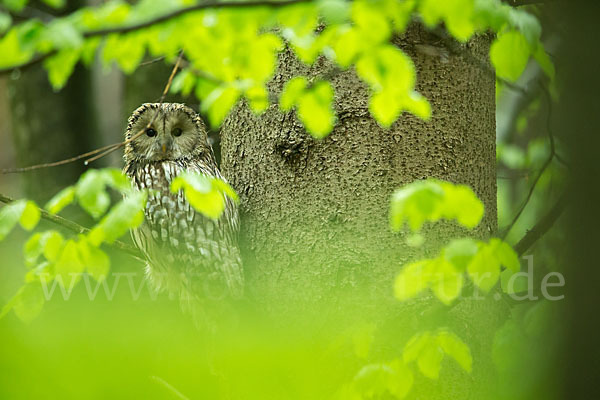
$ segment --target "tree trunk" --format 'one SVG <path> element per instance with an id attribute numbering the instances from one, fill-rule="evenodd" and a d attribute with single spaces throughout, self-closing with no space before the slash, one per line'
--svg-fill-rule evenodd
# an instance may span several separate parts
<path id="1" fill-rule="evenodd" d="M 415 62 L 418 80 L 417 89 L 431 101 L 433 114 L 429 123 L 406 113 L 389 129 L 382 129 L 368 113 L 368 90 L 350 70 L 333 77 L 338 119 L 334 131 L 324 140 L 313 139 L 305 131 L 293 112 L 284 114 L 273 104 L 263 115 L 255 116 L 244 103 L 234 109 L 222 127 L 222 170 L 241 198 L 241 244 L 249 296 L 272 315 L 296 317 L 298 310 L 307 311 L 313 329 L 322 324 L 345 326 L 351 319 L 378 320 L 390 334 L 391 346 L 403 345 L 422 325 L 420 319 L 423 308 L 412 303 L 403 305 L 393 298 L 393 280 L 404 262 L 437 254 L 440 246 L 459 233 L 485 238 L 497 230 L 495 155 L 495 80 L 488 73 L 454 55 L 447 58 L 418 53 L 419 44 L 436 45 L 436 40 L 420 26 L 414 24 L 397 43 Z M 441 223 L 426 229 L 426 246 L 416 248 L 405 245 L 405 235 L 390 232 L 388 217 L 390 194 L 406 183 L 433 177 L 471 186 L 484 203 L 486 211 L 483 221 L 475 231 L 469 233 L 450 223 Z M 485 301 L 463 301 L 451 310 L 449 323 L 470 346 L 474 354 L 485 354 L 484 359 L 476 359 L 476 378 L 490 377 L 490 340 L 506 313 L 503 306 L 489 298 Z M 302 64 L 288 51 L 281 55 L 279 68 L 269 88 L 277 96 L 286 81 L 297 75 L 317 76 L 329 70 L 330 64 L 321 58 L 311 67 Z M 438 398 L 463 398 L 474 396 L 470 378 L 453 371 L 426 395 Z M 490 36 L 478 36 L 464 46 L 481 60 L 487 60 Z"/>
<path id="2" fill-rule="evenodd" d="M 387 223 L 390 196 L 394 190 L 415 180 L 433 177 L 470 185 L 484 202 L 487 212 L 476 234 L 485 237 L 496 230 L 495 123 L 495 80 L 479 69 L 452 55 L 448 61 L 414 52 L 414 45 L 428 42 L 427 32 L 415 25 L 398 44 L 412 57 L 417 67 L 418 89 L 432 104 L 433 116 L 428 123 L 406 113 L 389 129 L 383 129 L 368 115 L 368 92 L 353 72 L 344 72 L 332 78 L 336 93 L 336 107 L 339 118 L 333 133 L 323 140 L 312 139 L 304 130 L 293 113 L 282 113 L 273 105 L 262 116 L 256 116 L 243 105 L 232 112 L 222 129 L 223 171 L 242 198 L 243 214 L 241 240 L 247 266 L 248 287 L 252 293 L 289 299 L 319 299 L 326 292 L 360 285 L 368 287 L 374 297 L 389 297 L 392 280 L 402 262 L 422 254 L 422 250 L 404 246 L 402 236 L 391 233 Z M 293 76 L 304 74 L 315 76 L 327 69 L 327 63 L 321 59 L 312 67 L 303 66 L 286 51 L 270 89 L 278 95 L 284 83 Z M 468 44 L 469 50 L 484 61 L 487 56 L 489 41 L 488 37 L 478 37 Z M 436 230 L 437 240 L 446 239 L 455 229 Z"/>
<path id="3" fill-rule="evenodd" d="M 65 87 L 59 92 L 53 92 L 48 80 L 47 73 L 41 66 L 37 65 L 29 69 L 13 75 L 9 82 L 8 90 L 11 112 L 12 132 L 18 166 L 26 166 L 57 161 L 81 154 L 94 148 L 97 137 L 97 132 L 91 95 L 91 85 L 90 72 L 79 64 Z M 61 188 L 74 183 L 85 169 L 82 161 L 48 169 L 43 169 L 23 174 L 22 179 L 25 195 L 44 202 Z"/>

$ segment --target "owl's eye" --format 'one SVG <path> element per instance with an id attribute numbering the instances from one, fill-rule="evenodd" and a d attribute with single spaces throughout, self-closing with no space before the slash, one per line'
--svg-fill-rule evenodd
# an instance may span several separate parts
<path id="1" fill-rule="evenodd" d="M 174 128 L 172 132 L 173 136 L 177 137 L 181 136 L 182 132 L 182 129 L 180 128 Z"/>
<path id="2" fill-rule="evenodd" d="M 152 137 L 156 136 L 156 131 L 154 129 L 150 128 L 149 128 L 145 131 L 147 135 L 147 136 Z"/>

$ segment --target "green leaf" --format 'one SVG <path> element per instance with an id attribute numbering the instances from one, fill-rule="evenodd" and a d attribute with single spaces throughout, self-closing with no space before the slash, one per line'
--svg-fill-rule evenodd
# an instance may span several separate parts
<path id="1" fill-rule="evenodd" d="M 41 286 L 39 282 L 33 282 L 27 284 L 21 288 L 13 300 L 11 301 L 12 305 L 12 310 L 14 311 L 18 318 L 25 322 L 31 322 L 41 311 L 45 302 L 44 294 Z"/>
<path id="2" fill-rule="evenodd" d="M 469 347 L 456 335 L 447 331 L 441 331 L 438 335 L 437 340 L 439 345 L 443 351 L 455 360 L 466 372 L 471 372 L 472 368 L 472 356 Z"/>
<path id="3" fill-rule="evenodd" d="M 49 80 L 54 90 L 57 91 L 61 89 L 66 83 L 73 71 L 75 66 L 79 59 L 81 53 L 80 50 L 67 48 L 60 51 L 56 54 L 44 60 L 44 66 L 48 73 Z"/>
<path id="4" fill-rule="evenodd" d="M 131 229 L 137 228 L 144 221 L 144 209 L 146 201 L 146 192 L 132 191 L 121 201 L 114 206 L 91 231 L 88 236 L 89 243 L 97 247 L 103 242 L 112 243 Z"/>
<path id="5" fill-rule="evenodd" d="M 441 361 L 443 360 L 444 354 L 442 350 L 434 340 L 429 340 L 426 344 L 419 355 L 417 360 L 417 364 L 422 374 L 431 379 L 438 379 L 441 366 Z"/>
<path id="6" fill-rule="evenodd" d="M 526 38 L 520 32 L 514 31 L 509 31 L 499 35 L 497 39 L 492 44 L 490 50 L 490 58 L 496 70 L 496 74 L 500 77 L 513 82 L 519 78 L 527 65 L 530 54 L 530 48 Z"/>
<path id="7" fill-rule="evenodd" d="M 56 214 L 60 212 L 63 208 L 72 203 L 75 199 L 76 188 L 74 186 L 70 186 L 63 189 L 49 200 L 45 207 L 50 214 Z"/>
<path id="8" fill-rule="evenodd" d="M 399 116 L 402 110 L 401 105 L 395 93 L 390 90 L 382 90 L 372 94 L 369 100 L 369 110 L 378 123 L 385 128 L 389 127 Z"/>
<path id="9" fill-rule="evenodd" d="M 391 27 L 384 8 L 378 7 L 373 7 L 372 3 L 366 0 L 357 0 L 352 2 L 352 19 L 359 30 L 361 35 L 361 39 L 372 45 L 387 41 L 391 34 Z"/>
<path id="10" fill-rule="evenodd" d="M 192 91 L 196 85 L 197 79 L 196 77 L 190 69 L 184 69 L 176 75 L 173 81 L 170 89 L 171 93 L 176 93 L 180 92 L 184 96 L 188 96 Z"/>
<path id="11" fill-rule="evenodd" d="M 37 262 L 41 254 L 43 254 L 47 260 L 54 262 L 62 250 L 64 240 L 62 236 L 59 232 L 52 230 L 32 235 L 24 245 L 23 250 L 25 260 L 27 265 L 30 267 L 34 266 Z"/>
<path id="12" fill-rule="evenodd" d="M 449 219 L 456 219 L 462 225 L 468 228 L 474 228 L 479 224 L 484 214 L 484 205 L 470 187 L 463 185 L 457 185 L 442 181 L 441 185 L 444 191 L 445 197 L 441 207 L 441 212 L 444 218 Z"/>
<path id="13" fill-rule="evenodd" d="M 349 18 L 350 14 L 350 6 L 348 2 L 343 0 L 319 0 L 317 5 L 320 13 L 328 24 L 328 25 L 335 24 L 339 24 L 345 22 Z"/>
<path id="14" fill-rule="evenodd" d="M 214 127 L 218 127 L 228 114 L 237 101 L 241 94 L 239 90 L 231 86 L 221 86 L 212 91 L 201 103 L 201 111 L 207 113 L 210 124 Z"/>
<path id="15" fill-rule="evenodd" d="M 92 169 L 85 172 L 80 178 L 76 186 L 76 195 L 80 206 L 94 218 L 97 219 L 101 217 L 107 210 L 110 205 L 110 197 L 106 190 L 106 181 L 99 170 Z"/>
<path id="16" fill-rule="evenodd" d="M 404 266 L 395 281 L 394 288 L 394 292 L 395 296 L 398 300 L 403 301 L 413 298 L 428 287 L 431 277 L 428 273 L 429 272 L 428 268 L 429 262 L 428 260 L 424 260 L 416 262 Z"/>
<path id="17" fill-rule="evenodd" d="M 23 200 L 17 200 L 3 207 L 0 211 L 0 240 L 3 240 L 14 227 L 18 221 L 25 230 L 31 230 L 38 224 L 41 214 L 39 209 L 33 201 Z"/>
<path id="18" fill-rule="evenodd" d="M 431 332 L 422 332 L 416 334 L 408 341 L 404 347 L 403 352 L 403 359 L 406 364 L 417 359 L 424 348 L 429 344 L 432 339 Z"/>
<path id="19" fill-rule="evenodd" d="M 520 264 L 518 256 L 516 252 L 512 248 L 512 247 L 505 242 L 501 240 L 496 238 L 492 238 L 489 243 L 491 250 L 501 265 L 502 265 L 516 273 L 520 270 Z"/>
<path id="20" fill-rule="evenodd" d="M 225 208 L 225 195 L 238 202 L 238 197 L 234 190 L 223 180 L 213 177 L 204 175 L 187 173 L 182 173 L 175 178 L 171 184 L 171 192 L 176 193 L 180 190 L 184 190 L 186 198 L 195 209 L 208 217 L 216 220 L 220 217 Z"/>
<path id="21" fill-rule="evenodd" d="M 105 66 L 109 66 L 112 61 L 116 61 L 125 74 L 131 74 L 137 67 L 141 61 L 145 53 L 145 32 L 135 32 L 130 34 L 120 35 L 115 34 L 108 36 L 104 45 L 102 56 Z"/>
<path id="22" fill-rule="evenodd" d="M 500 265 L 498 260 L 489 245 L 482 245 L 467 267 L 467 271 L 470 278 L 478 287 L 487 292 L 497 283 L 500 273 Z"/>
<path id="23" fill-rule="evenodd" d="M 73 279 L 79 280 L 81 274 L 84 271 L 85 267 L 82 261 L 79 253 L 78 244 L 73 240 L 67 240 L 57 261 L 55 267 L 56 274 L 62 276 L 64 282 L 69 282 Z"/>
<path id="24" fill-rule="evenodd" d="M 333 129 L 335 121 L 335 116 L 333 110 L 333 104 L 334 92 L 330 83 L 325 81 L 319 81 L 313 85 L 313 87 L 305 91 L 298 100 L 298 116 L 310 134 L 317 139 L 325 138 Z"/>
<path id="25" fill-rule="evenodd" d="M 469 39 L 474 32 L 475 28 L 473 23 L 474 9 L 473 0 L 445 0 L 441 2 L 437 0 L 422 0 L 419 5 L 419 11 L 426 25 L 433 27 L 441 21 L 445 23 L 447 29 L 455 38 L 461 41 L 465 41 Z"/>
<path id="26" fill-rule="evenodd" d="M 442 251 L 442 255 L 446 260 L 452 264 L 457 271 L 465 271 L 467 266 L 473 257 L 477 252 L 479 248 L 478 241 L 470 238 L 453 239 Z"/>
<path id="27" fill-rule="evenodd" d="M 37 206 L 33 201 L 27 201 L 19 219 L 20 224 L 24 229 L 29 231 L 36 227 L 41 217 L 41 213 L 39 208 Z"/>
<path id="28" fill-rule="evenodd" d="M 27 4 L 28 0 L 2 0 L 2 5 L 6 7 L 8 10 L 17 12 L 21 12 L 25 6 Z"/>
<path id="29" fill-rule="evenodd" d="M 298 76 L 289 80 L 285 85 L 279 99 L 279 106 L 282 111 L 288 111 L 294 107 L 304 92 L 308 84 L 308 82 L 306 78 L 302 76 Z"/>
<path id="30" fill-rule="evenodd" d="M 463 276 L 461 272 L 454 268 L 454 266 L 443 258 L 439 257 L 432 261 L 432 269 L 434 270 L 435 278 L 431 283 L 432 290 L 438 299 L 445 304 L 448 305 L 460 295 L 463 285 Z"/>
<path id="31" fill-rule="evenodd" d="M 108 274 L 110 267 L 110 259 L 106 253 L 97 247 L 89 245 L 87 241 L 84 238 L 78 242 L 79 251 L 82 261 L 85 266 L 86 270 L 93 278 L 99 282 L 103 281 Z"/>
<path id="32" fill-rule="evenodd" d="M 354 385 L 357 391 L 365 398 L 379 398 L 384 396 L 388 393 L 399 399 L 405 397 L 411 389 L 414 379 L 412 373 L 404 364 L 397 360 L 395 360 L 388 364 L 370 364 L 363 367 L 354 378 Z"/>
<path id="33" fill-rule="evenodd" d="M 3 240 L 12 230 L 19 220 L 24 209 L 25 209 L 26 201 L 24 200 L 18 200 L 7 205 L 3 207 L 0 211 L 0 240 Z"/>
<path id="34" fill-rule="evenodd" d="M 66 0 L 43 0 L 43 2 L 53 8 L 61 8 L 65 6 Z"/>
<path id="35" fill-rule="evenodd" d="M 412 231 L 418 231 L 426 220 L 434 221 L 440 218 L 439 205 L 444 200 L 444 192 L 440 184 L 436 181 L 432 180 L 427 181 L 418 181 L 407 185 L 402 188 L 395 191 L 391 199 L 390 214 L 390 223 L 393 230 L 399 230 L 403 228 L 405 222 L 407 221 Z"/>

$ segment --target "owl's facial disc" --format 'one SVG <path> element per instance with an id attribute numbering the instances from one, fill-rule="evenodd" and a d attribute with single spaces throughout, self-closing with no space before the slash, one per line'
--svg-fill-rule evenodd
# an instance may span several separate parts
<path id="1" fill-rule="evenodd" d="M 202 132 L 198 128 L 194 121 L 183 111 L 174 111 L 159 114 L 152 122 L 153 112 L 155 110 L 148 110 L 135 124 L 132 128 L 132 132 L 137 132 L 141 129 L 145 130 L 145 133 L 132 142 L 132 148 L 135 155 L 138 159 L 149 161 L 156 161 L 173 160 L 190 157 L 195 148 L 199 145 L 199 141 L 204 137 Z M 152 123 L 150 127 L 146 127 L 151 121 Z"/>

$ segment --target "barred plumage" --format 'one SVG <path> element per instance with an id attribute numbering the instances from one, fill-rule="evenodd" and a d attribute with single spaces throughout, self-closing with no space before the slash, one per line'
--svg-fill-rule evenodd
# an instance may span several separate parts
<path id="1" fill-rule="evenodd" d="M 194 298 L 219 298 L 225 295 L 240 297 L 243 292 L 243 272 L 237 243 L 238 213 L 235 203 L 227 197 L 224 214 L 216 221 L 196 212 L 187 201 L 182 191 L 175 193 L 170 192 L 170 185 L 174 177 L 184 171 L 201 173 L 223 179 L 207 139 L 206 129 L 199 115 L 185 105 L 173 103 L 153 104 L 146 103 L 137 109 L 130 118 L 125 136 L 128 139 L 147 126 L 157 112 L 151 127 L 152 131 L 142 135 L 126 145 L 124 157 L 125 161 L 124 171 L 139 189 L 150 189 L 145 213 L 146 217 L 144 224 L 133 232 L 133 240 L 148 260 L 147 271 L 151 281 L 156 287 L 177 295 L 185 301 Z"/>

